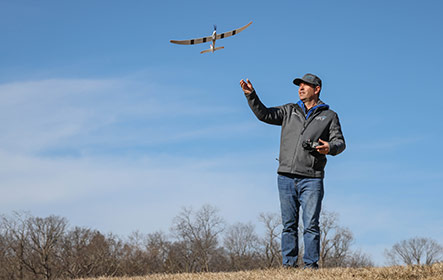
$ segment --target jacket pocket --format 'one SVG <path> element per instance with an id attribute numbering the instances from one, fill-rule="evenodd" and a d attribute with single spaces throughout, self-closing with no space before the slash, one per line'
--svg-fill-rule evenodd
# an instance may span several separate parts
<path id="1" fill-rule="evenodd" d="M 327 160 L 326 156 L 320 155 L 314 157 L 313 169 L 317 171 L 323 171 L 325 167 Z"/>

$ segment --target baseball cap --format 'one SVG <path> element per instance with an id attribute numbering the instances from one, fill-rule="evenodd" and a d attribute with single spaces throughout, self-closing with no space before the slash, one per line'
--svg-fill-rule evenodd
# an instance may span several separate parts
<path id="1" fill-rule="evenodd" d="M 294 79 L 293 83 L 298 86 L 299 86 L 301 82 L 303 82 L 316 86 L 322 86 L 322 82 L 320 78 L 313 74 L 307 73 L 309 74 L 305 74 L 302 78 L 298 78 Z"/>

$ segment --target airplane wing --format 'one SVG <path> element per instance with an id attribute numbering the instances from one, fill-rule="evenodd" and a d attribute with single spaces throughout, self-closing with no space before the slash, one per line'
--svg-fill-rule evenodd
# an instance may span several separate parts
<path id="1" fill-rule="evenodd" d="M 221 39 L 235 35 L 239 33 L 248 27 L 252 24 L 252 20 L 251 22 L 244 26 L 240 28 L 227 32 L 219 34 L 216 35 L 216 39 Z"/>
<path id="2" fill-rule="evenodd" d="M 203 43 L 207 42 L 211 42 L 212 40 L 212 36 L 208 36 L 208 37 L 199 38 L 195 39 L 185 40 L 170 40 L 171 43 L 179 44 L 184 45 L 190 45 Z"/>
<path id="3" fill-rule="evenodd" d="M 207 36 L 209 37 L 205 37 L 187 40 L 170 40 L 171 43 L 185 45 L 190 45 L 203 43 L 212 41 L 212 36 Z M 216 35 L 216 39 L 220 39 L 228 37 L 235 35 L 239 33 L 248 27 L 252 24 L 252 20 L 251 22 L 244 26 L 240 28 L 227 32 L 219 34 Z"/>

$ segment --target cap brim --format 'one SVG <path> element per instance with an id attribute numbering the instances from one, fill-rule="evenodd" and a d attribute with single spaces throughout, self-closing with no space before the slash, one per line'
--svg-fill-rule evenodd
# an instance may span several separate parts
<path id="1" fill-rule="evenodd" d="M 299 86 L 301 82 L 311 85 L 315 87 L 316 86 L 321 86 L 319 85 L 311 83 L 313 82 L 306 81 L 301 78 L 297 78 L 293 80 L 293 83 L 298 86 Z"/>
<path id="2" fill-rule="evenodd" d="M 304 82 L 302 79 L 298 78 L 297 78 L 293 80 L 293 83 L 298 86 L 300 85 L 300 83 Z"/>

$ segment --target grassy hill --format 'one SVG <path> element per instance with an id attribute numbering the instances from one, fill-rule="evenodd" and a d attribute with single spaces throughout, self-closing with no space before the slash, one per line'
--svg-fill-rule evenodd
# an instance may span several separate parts
<path id="1" fill-rule="evenodd" d="M 370 280 L 368 279 L 387 280 L 443 280 L 443 263 L 439 263 L 431 266 L 411 266 L 407 267 L 403 266 L 376 268 L 361 268 L 357 269 L 345 268 L 321 269 L 316 271 L 295 269 L 277 269 L 261 270 L 221 273 L 193 273 L 171 274 L 156 274 L 143 277 L 123 277 L 111 278 L 107 277 L 88 279 L 89 280 L 184 280 L 225 280 L 229 279 L 242 280 L 266 280 L 270 279 L 281 280 L 349 280 Z"/>

